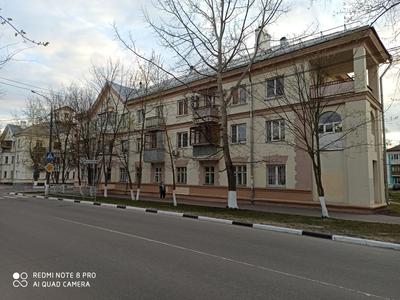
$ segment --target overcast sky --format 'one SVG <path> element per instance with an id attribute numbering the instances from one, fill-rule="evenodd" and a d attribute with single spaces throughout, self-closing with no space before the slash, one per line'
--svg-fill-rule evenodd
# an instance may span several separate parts
<path id="1" fill-rule="evenodd" d="M 116 22 L 121 31 L 125 34 L 131 31 L 138 46 L 145 52 L 149 52 L 153 48 L 161 52 L 155 38 L 144 21 L 142 10 L 151 1 L 137 0 L 89 0 L 85 1 L 71 0 L 65 1 L 47 0 L 18 0 L 8 1 L 0 0 L 1 13 L 5 17 L 12 17 L 14 23 L 17 27 L 25 30 L 32 39 L 51 42 L 48 47 L 33 47 L 20 52 L 15 59 L 0 70 L 0 89 L 5 93 L 0 98 L 0 125 L 11 121 L 13 113 L 22 109 L 30 92 L 26 90 L 9 86 L 4 83 L 30 88 L 9 80 L 19 81 L 44 89 L 55 89 L 63 84 L 67 85 L 74 81 L 80 82 L 87 75 L 92 61 L 98 64 L 112 57 L 128 63 L 133 61 L 132 57 L 115 39 L 111 23 Z M 313 1 L 318 4 L 311 5 L 311 0 L 293 0 L 284 2 L 290 6 L 290 11 L 275 24 L 268 29 L 274 40 L 284 36 L 291 36 L 302 33 L 310 26 L 314 29 L 317 25 L 321 31 L 343 25 L 344 21 L 343 15 L 339 13 L 342 1 Z M 388 138 L 400 142 L 400 121 L 397 117 L 400 111 L 400 106 L 396 103 L 392 105 L 392 99 L 400 99 L 400 91 L 396 91 L 396 73 L 399 69 L 395 67 L 385 78 L 384 83 L 386 103 L 389 108 L 387 115 Z M 1 26 L 0 41 L 3 45 L 18 42 L 5 26 Z M 378 26 L 377 30 L 388 48 L 393 46 L 393 42 L 384 38 L 390 36 L 384 27 Z M 22 49 L 28 45 L 20 44 L 14 46 L 10 49 Z M 155 16 L 156 12 L 148 7 L 151 15 Z"/>

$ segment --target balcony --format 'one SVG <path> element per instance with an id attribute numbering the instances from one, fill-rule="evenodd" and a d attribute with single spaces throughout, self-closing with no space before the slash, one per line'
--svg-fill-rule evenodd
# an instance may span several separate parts
<path id="1" fill-rule="evenodd" d="M 10 150 L 12 147 L 12 141 L 2 141 L 1 144 L 1 148 L 4 150 Z"/>
<path id="2" fill-rule="evenodd" d="M 163 162 L 164 160 L 164 158 L 165 150 L 161 148 L 156 148 L 152 149 L 145 149 L 144 152 L 143 160 L 146 162 Z"/>
<path id="3" fill-rule="evenodd" d="M 218 124 L 211 124 L 208 123 L 197 126 L 190 128 L 190 142 L 193 148 L 193 157 L 211 156 L 217 153 L 219 147 L 220 141 L 220 128 Z"/>
<path id="4" fill-rule="evenodd" d="M 219 150 L 217 145 L 209 144 L 200 144 L 198 145 L 193 145 L 193 151 L 192 156 L 198 158 L 203 157 L 201 158 L 208 159 L 206 158 L 211 159 L 214 155 L 218 153 L 218 149 Z"/>
<path id="5" fill-rule="evenodd" d="M 354 93 L 355 89 L 354 88 L 354 80 L 352 78 L 344 80 L 327 82 L 318 86 L 313 86 L 311 87 L 311 91 L 310 93 L 312 98 L 332 97 L 333 96 Z"/>
<path id="6" fill-rule="evenodd" d="M 203 107 L 193 108 L 193 119 L 194 123 L 214 122 L 218 122 L 219 119 L 218 108 L 214 106 L 205 106 Z"/>
<path id="7" fill-rule="evenodd" d="M 161 130 L 164 126 L 164 121 L 162 117 L 156 116 L 154 117 L 152 117 L 146 118 L 146 129 L 153 130 Z"/>

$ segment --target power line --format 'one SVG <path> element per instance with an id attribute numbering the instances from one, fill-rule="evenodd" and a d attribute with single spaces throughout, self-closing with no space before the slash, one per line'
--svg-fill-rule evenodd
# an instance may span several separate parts
<path id="1" fill-rule="evenodd" d="M 51 92 L 51 90 L 46 88 L 44 88 L 34 85 L 27 83 L 22 82 L 20 81 L 7 78 L 3 77 L 0 76 L 0 79 L 6 80 L 12 82 L 17 83 L 21 85 L 29 86 L 37 89 L 44 90 Z"/>

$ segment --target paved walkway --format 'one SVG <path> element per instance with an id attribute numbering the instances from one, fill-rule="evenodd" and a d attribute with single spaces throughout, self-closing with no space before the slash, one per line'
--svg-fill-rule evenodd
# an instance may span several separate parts
<path id="1" fill-rule="evenodd" d="M 277 213 L 293 214 L 298 215 L 320 217 L 321 213 L 319 208 L 297 206 L 276 204 L 264 203 L 251 204 L 247 201 L 238 201 L 239 208 L 249 210 L 270 212 Z M 352 220 L 368 222 L 374 222 L 396 224 L 400 224 L 400 217 L 390 216 L 376 213 L 374 214 L 353 213 L 330 211 L 330 217 L 333 218 L 347 220 Z M 178 203 L 204 206 L 219 207 L 225 207 L 225 204 L 219 201 L 210 201 L 204 202 L 191 199 L 185 199 L 184 196 L 178 196 L 177 199 Z M 145 195 L 141 195 L 141 200 L 152 201 L 162 201 L 155 197 Z M 113 194 L 109 194 L 110 197 L 125 199 L 130 199 L 128 195 Z M 2 187 L 0 186 L 0 190 L 3 189 L 11 190 L 12 186 L 8 188 Z M 165 202 L 171 202 L 168 196 Z M 25 191 L 32 190 L 29 188 L 25 189 Z"/>

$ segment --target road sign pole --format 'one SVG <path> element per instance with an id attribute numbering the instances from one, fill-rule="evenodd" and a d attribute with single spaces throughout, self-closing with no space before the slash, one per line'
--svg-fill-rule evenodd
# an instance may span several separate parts
<path id="1" fill-rule="evenodd" d="M 53 107 L 51 104 L 50 121 L 50 126 L 49 143 L 48 152 L 51 153 L 52 153 L 52 145 L 53 121 Z M 48 171 L 46 174 L 46 181 L 45 192 L 45 196 L 48 196 L 49 192 L 50 178 L 50 174 Z"/>

